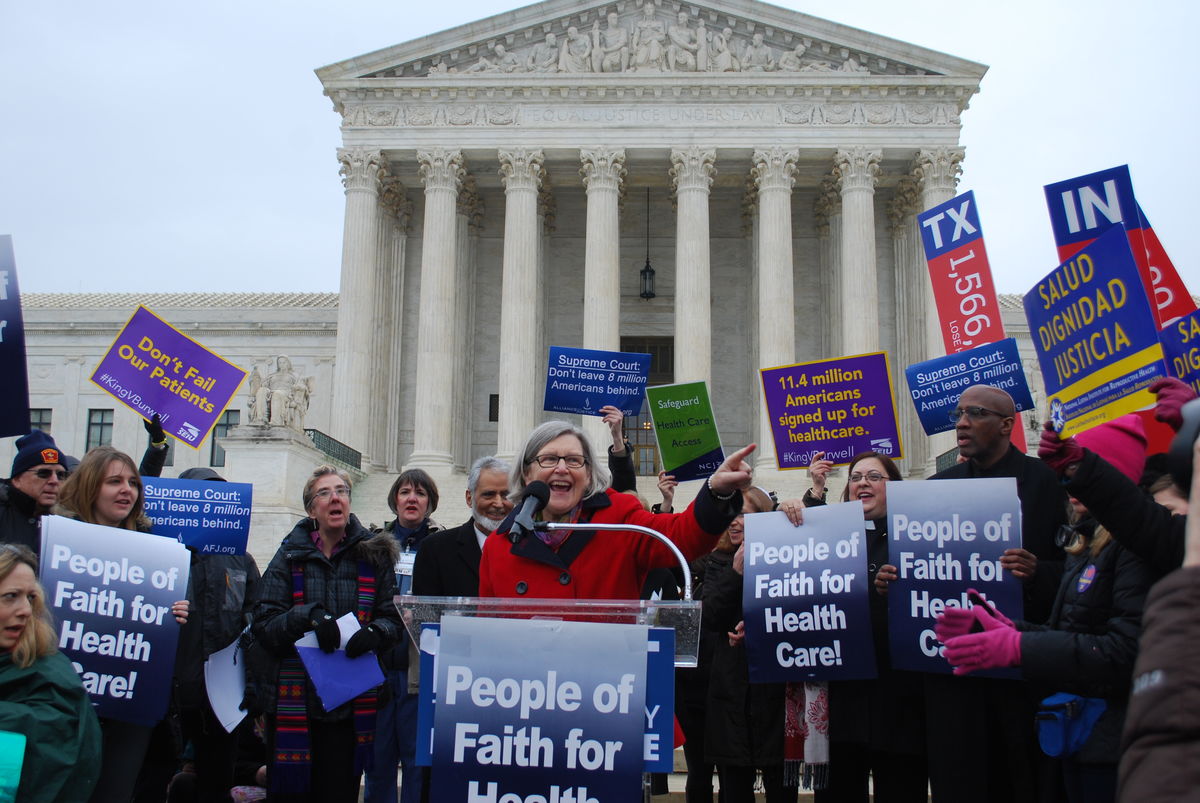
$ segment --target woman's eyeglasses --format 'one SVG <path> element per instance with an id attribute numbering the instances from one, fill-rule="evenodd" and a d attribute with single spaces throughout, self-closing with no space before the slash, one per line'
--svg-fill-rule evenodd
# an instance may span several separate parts
<path id="1" fill-rule="evenodd" d="M 532 463 L 536 463 L 543 468 L 556 468 L 560 461 L 565 462 L 568 468 L 577 469 L 584 467 L 588 461 L 586 457 L 582 455 L 547 455 L 537 455 L 528 462 Z"/>
<path id="2" fill-rule="evenodd" d="M 850 474 L 848 478 L 850 482 L 858 482 L 867 481 L 873 483 L 877 483 L 888 479 L 887 475 L 881 473 L 876 471 L 871 471 L 865 473 L 857 472 Z"/>
<path id="3" fill-rule="evenodd" d="M 314 495 L 315 498 L 325 500 L 335 495 L 339 497 L 348 499 L 351 498 L 351 488 L 344 486 L 331 489 L 327 488 L 317 491 Z"/>

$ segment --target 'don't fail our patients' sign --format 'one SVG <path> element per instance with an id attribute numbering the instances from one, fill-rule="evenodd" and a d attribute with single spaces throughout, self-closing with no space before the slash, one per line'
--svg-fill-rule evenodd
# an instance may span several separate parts
<path id="1" fill-rule="evenodd" d="M 1130 249 L 1124 228 L 1117 224 L 1050 273 L 1023 298 L 1050 405 L 1050 421 L 1065 438 L 1106 421 L 1154 405 L 1155 399 L 1147 387 L 1166 373 L 1156 322 Z"/>
<path id="2" fill-rule="evenodd" d="M 140 306 L 133 314 L 93 373 L 91 381 L 146 419 L 158 414 L 165 431 L 193 448 L 199 448 L 245 378 L 246 372 L 180 332 L 145 307 Z"/>

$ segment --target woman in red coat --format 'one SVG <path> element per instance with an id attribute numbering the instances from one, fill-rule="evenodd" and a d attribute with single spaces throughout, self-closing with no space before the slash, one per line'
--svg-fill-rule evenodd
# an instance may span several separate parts
<path id="1" fill-rule="evenodd" d="M 608 469 L 595 460 L 594 450 L 582 430 L 564 421 L 549 421 L 536 428 L 528 438 L 509 480 L 515 498 L 534 480 L 548 484 L 551 493 L 541 517 L 548 521 L 599 524 L 626 523 L 649 527 L 669 536 L 689 561 L 709 552 L 742 507 L 741 491 L 750 485 L 750 468 L 743 460 L 756 449 L 753 443 L 730 455 L 713 473 L 692 504 L 683 513 L 655 514 L 645 511 L 634 496 L 610 490 Z M 676 565 L 674 554 L 662 543 L 638 532 L 555 531 L 509 537 L 514 517 L 521 506 L 519 499 L 515 510 L 485 542 L 480 569 L 480 596 L 579 599 L 637 599 L 649 569 Z"/>

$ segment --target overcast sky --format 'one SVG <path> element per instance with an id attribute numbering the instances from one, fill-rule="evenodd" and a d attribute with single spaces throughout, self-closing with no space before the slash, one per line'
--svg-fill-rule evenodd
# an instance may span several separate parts
<path id="1" fill-rule="evenodd" d="M 5 110 L 0 127 L 0 234 L 12 233 L 23 292 L 146 291 L 337 291 L 344 201 L 336 163 L 340 123 L 313 72 L 315 68 L 489 16 L 505 6 L 492 1 L 338 0 L 210 0 L 198 3 L 127 0 L 108 2 L 8 2 L 0 13 L 0 62 Z M 784 6 L 991 66 L 963 119 L 962 141 L 968 151 L 960 190 L 975 190 L 998 291 L 1023 294 L 1056 263 L 1041 185 L 1128 162 L 1139 200 L 1192 293 L 1200 291 L 1199 244 L 1187 224 L 1189 189 L 1200 173 L 1194 55 L 1200 3 L 1170 0 L 1139 9 L 1110 0 L 1012 0 L 1003 3 L 872 0 L 785 0 Z"/>

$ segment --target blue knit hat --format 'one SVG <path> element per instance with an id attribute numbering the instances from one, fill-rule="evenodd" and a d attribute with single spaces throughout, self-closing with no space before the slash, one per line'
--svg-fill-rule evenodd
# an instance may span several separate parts
<path id="1" fill-rule="evenodd" d="M 30 469 L 44 464 L 59 465 L 63 463 L 63 456 L 51 436 L 35 428 L 31 433 L 20 438 L 16 441 L 17 453 L 13 461 L 10 477 L 15 477 Z"/>

